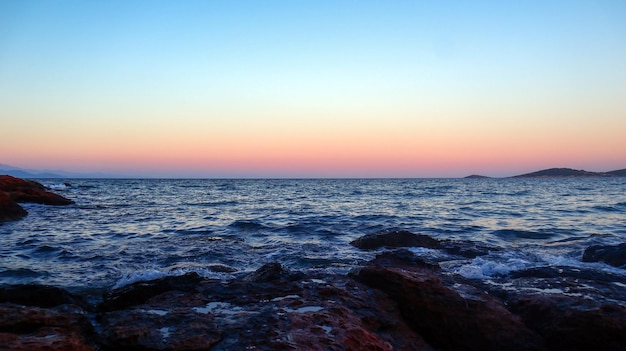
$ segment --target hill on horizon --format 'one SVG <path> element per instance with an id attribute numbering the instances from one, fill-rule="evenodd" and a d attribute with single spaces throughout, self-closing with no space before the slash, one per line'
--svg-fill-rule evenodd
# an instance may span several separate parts
<path id="1" fill-rule="evenodd" d="M 605 172 L 594 172 L 582 170 L 577 170 L 570 168 L 551 168 L 538 171 L 515 176 L 511 178 L 525 178 L 556 177 L 554 178 L 563 177 L 621 177 L 626 176 L 626 169 L 617 170 Z"/>

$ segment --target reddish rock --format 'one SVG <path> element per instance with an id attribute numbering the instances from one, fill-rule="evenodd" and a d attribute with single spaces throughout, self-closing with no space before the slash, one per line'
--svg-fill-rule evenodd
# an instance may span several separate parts
<path id="1" fill-rule="evenodd" d="M 6 175 L 0 175 L 0 190 L 9 193 L 12 199 L 16 202 L 22 202 L 43 204 L 50 205 L 69 205 L 75 202 L 55 193 L 50 192 L 40 183 L 30 180 L 26 180 Z"/>
<path id="2" fill-rule="evenodd" d="M 624 350 L 626 343 L 626 306 L 599 304 L 592 300 L 576 297 L 553 294 L 536 294 L 509 300 L 511 310 L 521 316 L 526 324 L 543 336 L 549 349 L 557 351 L 599 350 L 612 351 Z"/>
<path id="3" fill-rule="evenodd" d="M 52 308 L 44 308 L 6 303 L 0 303 L 0 350 L 44 350 L 48 351 L 63 350 L 90 351 L 96 349 L 93 343 L 93 331 L 84 310 L 77 306 L 71 305 L 63 305 Z"/>
<path id="4" fill-rule="evenodd" d="M 103 328 L 101 336 L 105 347 L 113 350 L 118 349 L 179 350 L 207 350 L 221 340 L 221 333 L 210 314 L 197 313 L 190 308 L 177 308 L 170 310 L 142 309 L 135 309 L 111 312 L 104 315 L 102 322 Z"/>
<path id="5" fill-rule="evenodd" d="M 47 308 L 67 304 L 76 305 L 89 310 L 88 303 L 81 297 L 70 293 L 63 289 L 46 285 L 23 284 L 19 285 L 9 286 L 5 288 L 0 288 L 0 303 L 8 302 L 21 305 Z"/>
<path id="6" fill-rule="evenodd" d="M 210 347 L 212 351 L 253 349 L 260 350 L 433 350 L 430 346 L 405 323 L 396 304 L 384 294 L 342 275 L 323 274 L 311 275 L 291 271 L 278 264 L 267 264 L 252 274 L 230 281 L 204 279 L 195 282 L 193 290 L 185 284 L 163 283 L 165 281 L 138 283 L 123 288 L 123 293 L 115 292 L 106 295 L 99 318 L 105 347 L 112 349 L 120 347 L 132 349 L 178 349 L 172 340 L 184 340 L 184 349 L 200 349 Z M 159 289 L 148 289 L 152 292 L 146 295 L 146 286 L 160 285 Z M 181 335 L 190 328 L 196 328 L 195 332 Z M 130 298 L 136 289 L 140 298 Z M 113 303 L 108 299 L 125 302 L 121 304 Z M 194 334 L 200 339 L 192 339 Z"/>
<path id="7" fill-rule="evenodd" d="M 451 282 L 450 287 L 432 268 L 403 265 L 388 266 L 376 261 L 362 269 L 354 275 L 359 281 L 385 292 L 397 302 L 404 318 L 428 343 L 439 349 L 448 350 L 544 350 L 543 341 L 540 336 L 526 327 L 519 317 L 515 316 L 498 300 L 471 286 L 458 281 Z"/>
<path id="8" fill-rule="evenodd" d="M 12 199 L 9 193 L 0 190 L 0 222 L 13 221 L 21 218 L 27 215 L 27 212 L 18 204 Z"/>

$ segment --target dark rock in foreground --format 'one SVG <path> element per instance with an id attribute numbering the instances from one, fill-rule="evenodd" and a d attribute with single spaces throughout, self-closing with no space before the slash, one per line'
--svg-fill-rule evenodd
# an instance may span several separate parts
<path id="1" fill-rule="evenodd" d="M 49 191 L 40 183 L 30 180 L 26 180 L 6 175 L 0 175 L 0 222 L 16 220 L 23 217 L 28 213 L 17 203 L 35 203 L 49 205 L 69 205 L 75 202 L 62 196 Z"/>
<path id="2" fill-rule="evenodd" d="M 603 245 L 594 245 L 589 247 L 584 251 L 583 256 L 583 261 L 588 262 L 597 262 L 601 261 L 613 266 L 618 267 L 622 267 L 626 266 L 626 242 L 618 245 L 613 246 Z"/>
<path id="3" fill-rule="evenodd" d="M 387 259 L 383 260 L 377 259 L 362 269 L 355 275 L 356 279 L 374 288 L 384 291 L 398 304 L 404 318 L 414 330 L 424 337 L 427 342 L 438 349 L 449 350 L 543 350 L 543 339 L 527 327 L 520 318 L 509 311 L 502 302 L 471 285 L 464 284 L 457 281 L 447 283 L 436 271 L 427 266 L 422 266 L 397 264 L 390 266 Z"/>
<path id="4" fill-rule="evenodd" d="M 82 299 L 56 287 L 33 285 L 19 285 L 0 289 L 0 350 L 60 350 L 66 350 L 87 351 L 96 350 L 97 340 L 92 324 L 88 321 L 88 315 Z"/>
<path id="5" fill-rule="evenodd" d="M 441 270 L 438 263 L 422 259 L 406 248 L 381 253 L 373 260 L 347 275 L 332 273 L 323 270 L 293 271 L 277 263 L 266 264 L 254 272 L 229 280 L 207 279 L 194 273 L 135 283 L 106 293 L 98 306 L 87 305 L 83 299 L 58 288 L 34 285 L 23 285 L 0 288 L 0 349 L 23 350 L 292 350 L 424 350 L 432 351 L 481 350 L 622 350 L 626 342 L 626 277 L 610 273 L 603 274 L 566 267 L 536 267 L 489 280 L 470 280 Z M 444 251 L 446 242 L 419 236 L 419 243 L 438 246 Z M 408 232 L 384 232 L 374 236 L 392 236 L 414 239 Z"/>

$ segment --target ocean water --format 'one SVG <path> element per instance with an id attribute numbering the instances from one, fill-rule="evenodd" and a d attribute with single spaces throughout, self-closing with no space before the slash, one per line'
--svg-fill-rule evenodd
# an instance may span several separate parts
<path id="1" fill-rule="evenodd" d="M 29 214 L 24 220 L 0 224 L 0 284 L 37 283 L 54 285 L 77 291 L 94 293 L 140 280 L 195 271 L 204 276 L 226 279 L 254 270 L 266 263 L 278 262 L 292 269 L 346 272 L 374 257 L 377 251 L 367 252 L 352 247 L 349 242 L 365 234 L 388 229 L 406 230 L 442 239 L 479 243 L 495 248 L 488 255 L 470 259 L 452 256 L 438 250 L 412 249 L 415 253 L 440 261 L 446 272 L 457 273 L 473 279 L 486 279 L 524 268 L 561 265 L 626 274 L 624 270 L 601 263 L 585 263 L 581 261 L 583 249 L 594 244 L 618 244 L 626 241 L 626 178 L 573 178 L 569 179 L 430 179 L 190 180 L 46 179 L 38 180 L 58 193 L 76 201 L 75 205 L 60 207 L 24 204 Z M 215 272 L 215 267 L 231 267 L 235 272 Z"/>

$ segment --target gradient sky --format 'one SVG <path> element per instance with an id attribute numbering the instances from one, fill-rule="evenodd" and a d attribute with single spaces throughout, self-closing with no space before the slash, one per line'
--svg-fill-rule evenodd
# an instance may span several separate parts
<path id="1" fill-rule="evenodd" d="M 459 177 L 474 173 L 505 177 L 549 167 L 568 167 L 597 171 L 626 168 L 626 1 L 173 1 L 0 1 L 0 162 L 23 168 L 112 173 L 135 176 L 180 177 Z"/>

